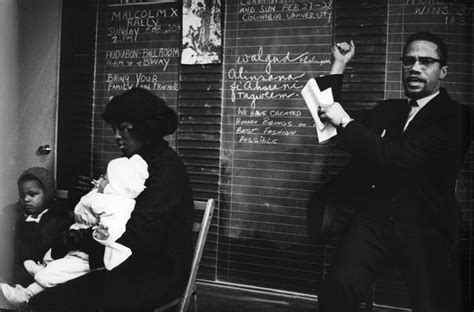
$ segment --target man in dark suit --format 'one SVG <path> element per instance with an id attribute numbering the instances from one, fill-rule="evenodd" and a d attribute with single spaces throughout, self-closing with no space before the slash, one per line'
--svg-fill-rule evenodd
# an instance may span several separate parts
<path id="1" fill-rule="evenodd" d="M 437 35 L 421 32 L 410 36 L 405 45 L 402 58 L 403 82 L 407 99 L 383 101 L 370 111 L 361 112 L 359 117 L 355 112 L 347 113 L 338 102 L 320 110 L 320 117 L 338 127 L 338 134 L 342 139 L 345 149 L 351 156 L 350 161 L 325 190 L 328 197 L 335 196 L 346 199 L 346 203 L 356 210 L 340 243 L 333 266 L 323 282 L 319 296 L 319 311 L 342 312 L 357 311 L 360 302 L 364 300 L 382 264 L 389 258 L 395 262 L 407 283 L 412 308 L 416 311 L 461 311 L 460 243 L 461 223 L 460 209 L 455 197 L 456 180 L 470 143 L 470 111 L 467 107 L 451 99 L 445 89 L 439 86 L 447 74 L 447 47 Z M 333 49 L 334 58 L 332 74 L 341 74 L 354 53 L 355 46 L 351 44 L 342 49 Z M 340 84 L 341 78 L 336 75 L 334 81 Z"/>

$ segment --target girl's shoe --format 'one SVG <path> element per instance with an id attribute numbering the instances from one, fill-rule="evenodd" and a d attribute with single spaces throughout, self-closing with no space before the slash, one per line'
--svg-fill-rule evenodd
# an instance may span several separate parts
<path id="1" fill-rule="evenodd" d="M 9 301 L 8 302 L 17 308 L 21 308 L 26 306 L 27 303 L 31 296 L 27 290 L 28 289 L 26 289 L 20 285 L 16 285 L 15 287 L 12 287 L 7 284 L 2 283 L 4 284 L 1 284 L 1 289 L 5 298 Z"/>

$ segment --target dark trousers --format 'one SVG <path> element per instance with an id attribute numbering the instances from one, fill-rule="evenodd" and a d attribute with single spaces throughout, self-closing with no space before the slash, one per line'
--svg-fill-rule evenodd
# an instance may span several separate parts
<path id="1" fill-rule="evenodd" d="M 387 219 L 356 215 L 341 241 L 337 251 L 335 261 L 327 276 L 323 281 L 318 299 L 320 312 L 345 312 L 358 311 L 359 305 L 367 296 L 368 292 L 372 286 L 378 271 L 388 258 L 396 264 L 406 282 L 413 311 L 422 312 L 448 311 L 452 312 L 461 311 L 461 282 L 459 266 L 459 249 L 457 244 L 453 244 L 440 233 L 434 229 L 421 227 L 394 222 Z"/>

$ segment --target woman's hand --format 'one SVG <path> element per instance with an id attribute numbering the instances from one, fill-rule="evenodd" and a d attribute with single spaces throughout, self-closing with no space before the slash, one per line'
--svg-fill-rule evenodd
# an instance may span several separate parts
<path id="1" fill-rule="evenodd" d="M 68 199 L 72 206 L 72 209 L 78 203 L 82 196 L 83 196 L 89 192 L 90 192 L 94 185 L 93 185 L 91 177 L 86 176 L 82 175 L 74 175 L 71 180 L 70 185 L 68 191 Z"/>
<path id="2" fill-rule="evenodd" d="M 93 180 L 94 182 L 94 180 L 87 176 L 80 175 L 76 175 L 74 183 L 73 188 L 79 192 L 86 193 L 88 193 L 94 186 Z"/>
<path id="3" fill-rule="evenodd" d="M 68 229 L 61 234 L 56 240 L 53 244 L 51 253 L 52 259 L 56 259 L 64 257 L 69 251 L 78 250 L 79 248 L 79 244 L 83 238 L 81 234 L 80 230 Z"/>
<path id="4" fill-rule="evenodd" d="M 344 71 L 347 63 L 354 57 L 355 53 L 355 46 L 353 41 L 351 39 L 350 43 L 344 42 L 336 43 L 332 48 L 332 53 L 333 61 L 330 74 L 342 74 Z"/>

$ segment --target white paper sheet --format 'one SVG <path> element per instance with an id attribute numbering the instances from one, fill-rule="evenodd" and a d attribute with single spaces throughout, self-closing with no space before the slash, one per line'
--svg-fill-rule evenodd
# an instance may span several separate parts
<path id="1" fill-rule="evenodd" d="M 323 107 L 334 103 L 334 101 L 331 88 L 321 91 L 315 79 L 311 78 L 304 87 L 301 92 L 306 104 L 309 109 L 314 120 L 315 120 L 317 133 L 319 143 L 323 142 L 338 134 L 335 126 L 328 122 L 324 122 L 319 118 L 318 111 L 319 106 Z"/>

